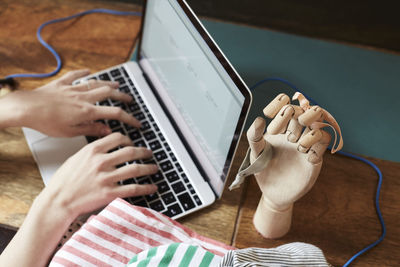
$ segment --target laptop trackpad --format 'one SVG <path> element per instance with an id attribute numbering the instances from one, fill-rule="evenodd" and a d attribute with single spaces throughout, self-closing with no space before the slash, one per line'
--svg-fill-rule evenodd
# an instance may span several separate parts
<path id="1" fill-rule="evenodd" d="M 34 156 L 37 163 L 45 185 L 49 183 L 50 179 L 59 167 L 71 156 L 78 152 L 81 148 L 87 144 L 86 138 L 82 136 L 71 138 L 58 138 L 48 137 L 35 142 L 32 145 Z"/>

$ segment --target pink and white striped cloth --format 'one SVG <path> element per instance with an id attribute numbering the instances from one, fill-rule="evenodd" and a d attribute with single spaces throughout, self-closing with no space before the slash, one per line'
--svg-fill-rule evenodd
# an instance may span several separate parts
<path id="1" fill-rule="evenodd" d="M 123 200 L 118 198 L 112 202 L 97 215 L 93 216 L 76 232 L 72 236 L 55 255 L 50 264 L 51 267 L 60 266 L 125 266 L 134 256 L 143 251 L 158 246 L 174 243 L 183 243 L 191 245 L 199 246 L 219 257 L 223 257 L 228 251 L 235 248 L 209 238 L 200 235 L 166 216 L 152 210 L 132 205 Z"/>

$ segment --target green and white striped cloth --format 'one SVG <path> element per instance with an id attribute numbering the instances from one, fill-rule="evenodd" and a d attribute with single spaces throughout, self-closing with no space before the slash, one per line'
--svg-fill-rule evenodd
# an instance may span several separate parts
<path id="1" fill-rule="evenodd" d="M 180 243 L 172 243 L 172 244 L 155 247 L 148 250 L 140 253 L 133 257 L 130 261 L 127 266 L 130 267 L 144 267 L 148 266 L 151 267 L 155 266 L 162 267 L 172 266 L 176 267 L 193 266 L 203 267 L 216 266 L 220 263 L 222 258 L 198 246 Z"/>
<path id="2" fill-rule="evenodd" d="M 325 267 L 330 266 L 326 261 L 322 251 L 316 247 L 312 245 L 304 243 L 293 243 L 280 246 L 280 247 L 268 249 L 262 248 L 249 248 L 230 251 L 222 258 L 198 246 L 180 243 L 172 243 L 172 244 L 155 247 L 140 253 L 132 258 L 126 267 L 187 267 L 191 266 L 196 267 L 231 267 L 254 266 L 269 266 L 273 267 L 282 266 L 306 266 Z"/>

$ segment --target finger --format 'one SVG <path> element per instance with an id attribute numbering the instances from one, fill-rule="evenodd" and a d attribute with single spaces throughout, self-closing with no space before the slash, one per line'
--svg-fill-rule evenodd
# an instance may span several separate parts
<path id="1" fill-rule="evenodd" d="M 322 134 L 322 138 L 318 142 L 311 146 L 311 147 L 308 153 L 308 161 L 315 164 L 321 162 L 323 158 L 323 156 L 331 140 L 331 137 L 329 133 L 323 130 L 320 130 Z"/>
<path id="2" fill-rule="evenodd" d="M 91 79 L 73 86 L 73 90 L 77 91 L 81 91 L 83 92 L 88 91 L 102 87 L 107 86 L 115 89 L 119 88 L 119 82 L 107 81 L 95 80 Z"/>
<path id="3" fill-rule="evenodd" d="M 153 154 L 152 151 L 146 148 L 127 146 L 125 147 L 120 149 L 114 152 L 107 154 L 106 157 L 111 166 L 116 166 L 122 163 L 134 160 L 149 158 L 151 158 Z"/>
<path id="4" fill-rule="evenodd" d="M 304 111 L 301 107 L 296 105 L 292 105 L 293 109 L 294 107 L 295 112 L 291 120 L 290 120 L 286 131 L 287 135 L 287 140 L 290 142 L 294 143 L 298 141 L 301 135 L 303 128 L 303 126 L 298 122 L 298 118 L 302 113 L 303 115 Z"/>
<path id="5" fill-rule="evenodd" d="M 247 137 L 253 158 L 257 158 L 260 153 L 261 153 L 265 146 L 265 141 L 263 137 L 266 126 L 266 123 L 264 119 L 258 116 L 250 127 L 247 132 Z"/>
<path id="6" fill-rule="evenodd" d="M 94 103 L 109 98 L 119 101 L 126 102 L 130 102 L 133 100 L 131 96 L 127 94 L 121 92 L 112 87 L 108 86 L 101 86 L 103 87 L 96 88 L 84 93 L 83 95 L 86 100 L 92 103 Z"/>
<path id="7" fill-rule="evenodd" d="M 264 108 L 263 111 L 264 115 L 269 118 L 274 118 L 279 111 L 280 111 L 283 106 L 290 104 L 290 98 L 285 94 L 281 93 Z"/>
<path id="8" fill-rule="evenodd" d="M 96 153 L 97 152 L 107 153 L 109 151 L 119 146 L 127 146 L 132 145 L 132 141 L 126 136 L 120 133 L 113 133 L 95 141 L 88 146 L 92 146 Z"/>
<path id="9" fill-rule="evenodd" d="M 121 108 L 117 107 L 101 106 L 96 106 L 95 109 L 94 116 L 93 114 L 92 120 L 105 119 L 118 120 L 123 122 L 134 127 L 139 128 L 141 127 L 141 123 L 134 117 L 121 109 Z"/>
<path id="10" fill-rule="evenodd" d="M 317 143 L 322 137 L 322 131 L 318 129 L 313 129 L 306 134 L 301 137 L 299 141 L 298 150 L 299 151 L 303 153 L 305 153 L 309 150 L 311 146 Z"/>
<path id="11" fill-rule="evenodd" d="M 131 165 L 126 165 L 116 169 L 110 173 L 110 177 L 106 179 L 110 182 L 115 183 L 119 181 L 134 177 L 139 177 L 154 174 L 159 170 L 157 165 L 153 164 L 129 164 Z"/>
<path id="12" fill-rule="evenodd" d="M 72 127 L 72 130 L 73 136 L 83 135 L 88 136 L 105 136 L 111 133 L 112 132 L 110 128 L 104 124 L 99 122 L 93 122 L 84 124 L 77 125 Z"/>
<path id="13" fill-rule="evenodd" d="M 281 108 L 281 109 L 276 115 L 275 117 L 270 123 L 267 128 L 267 133 L 273 135 L 285 132 L 288 125 L 289 120 L 294 116 L 295 110 L 290 106 L 292 105 L 286 105 Z"/>
<path id="14" fill-rule="evenodd" d="M 116 197 L 118 197 L 116 196 L 123 198 L 139 196 L 148 195 L 154 193 L 158 190 L 157 186 L 153 184 L 147 184 L 143 185 L 135 184 L 130 184 L 126 185 L 116 186 L 113 190 Z"/>
<path id="15" fill-rule="evenodd" d="M 306 126 L 310 126 L 313 122 L 322 120 L 323 116 L 323 109 L 318 106 L 314 106 L 309 109 L 308 109 L 302 114 L 298 117 L 298 120 L 301 125 Z"/>
<path id="16" fill-rule="evenodd" d="M 84 69 L 80 70 L 70 71 L 63 75 L 58 81 L 63 84 L 67 85 L 71 85 L 73 81 L 86 76 L 90 74 L 90 70 L 87 69 Z"/>

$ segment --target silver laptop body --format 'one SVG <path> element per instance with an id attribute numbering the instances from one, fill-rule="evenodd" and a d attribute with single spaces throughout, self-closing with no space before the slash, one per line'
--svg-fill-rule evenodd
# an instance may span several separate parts
<path id="1" fill-rule="evenodd" d="M 113 121 L 104 121 L 114 130 L 130 136 L 135 145 L 144 145 L 153 150 L 154 158 L 150 161 L 139 163 L 157 163 L 161 169 L 157 176 L 133 177 L 120 183 L 156 183 L 159 187 L 159 192 L 149 196 L 128 198 L 131 203 L 152 208 L 175 219 L 209 205 L 221 196 L 227 176 L 251 102 L 251 93 L 187 4 L 182 0 L 148 0 L 145 4 L 141 35 L 136 61 L 130 61 L 91 75 L 76 83 L 89 79 L 114 80 L 120 82 L 120 90 L 130 94 L 134 97 L 133 103 L 127 104 L 106 100 L 96 104 L 115 106 L 119 106 L 146 124 L 146 129 L 134 129 L 122 123 Z M 74 154 L 89 142 L 93 141 L 97 137 L 52 138 L 31 129 L 23 128 L 25 137 L 40 170 L 44 183 L 47 184 L 54 173 L 66 159 Z"/>

